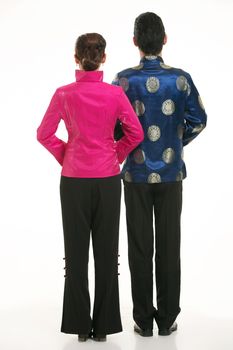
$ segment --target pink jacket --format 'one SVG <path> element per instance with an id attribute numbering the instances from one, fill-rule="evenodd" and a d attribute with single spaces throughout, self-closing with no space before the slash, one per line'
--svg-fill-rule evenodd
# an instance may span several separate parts
<path id="1" fill-rule="evenodd" d="M 62 175 L 69 177 L 77 177 L 96 178 L 113 176 L 119 174 L 120 170 L 119 163 L 122 163 L 127 156 L 144 138 L 143 131 L 140 123 L 126 96 L 121 88 L 103 82 L 103 71 L 82 71 L 76 70 L 76 82 L 57 89 L 53 97 L 42 121 L 37 131 L 37 139 L 57 160 L 62 166 Z M 67 143 L 57 138 L 55 134 L 61 119 L 64 119 L 68 134 L 68 141 Z M 118 142 L 114 141 L 114 128 L 118 118 L 121 122 L 124 135 Z"/>

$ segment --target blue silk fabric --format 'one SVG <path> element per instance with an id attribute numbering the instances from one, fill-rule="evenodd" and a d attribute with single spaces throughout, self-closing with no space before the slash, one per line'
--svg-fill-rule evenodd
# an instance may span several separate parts
<path id="1" fill-rule="evenodd" d="M 123 166 L 122 173 L 123 179 L 128 182 L 143 183 L 154 183 L 180 181 L 186 177 L 186 169 L 183 157 L 183 147 L 192 141 L 205 127 L 207 118 L 202 101 L 190 75 L 183 70 L 170 67 L 164 63 L 161 57 L 151 56 L 145 56 L 141 60 L 138 66 L 121 71 L 114 80 L 113 84 L 122 86 L 134 109 L 140 121 L 144 131 L 144 140 L 135 150 L 130 153 Z"/>

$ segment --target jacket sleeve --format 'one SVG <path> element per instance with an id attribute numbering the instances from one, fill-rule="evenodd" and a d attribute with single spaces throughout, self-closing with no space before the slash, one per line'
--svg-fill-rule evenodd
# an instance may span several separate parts
<path id="1" fill-rule="evenodd" d="M 189 76 L 187 80 L 187 85 L 185 107 L 184 125 L 183 144 L 184 146 L 191 142 L 195 138 L 198 136 L 201 131 L 205 128 L 207 120 L 207 116 L 200 96 L 197 89 L 194 84 L 190 76 Z"/>
<path id="2" fill-rule="evenodd" d="M 141 125 L 136 114 L 133 109 L 125 93 L 121 90 L 119 97 L 118 119 L 121 123 L 122 129 L 124 136 L 120 140 L 116 142 L 116 149 L 118 157 L 119 162 L 122 163 L 127 156 L 139 143 L 143 141 L 144 137 L 144 133 Z"/>
<path id="3" fill-rule="evenodd" d="M 59 98 L 59 93 L 57 89 L 53 96 L 48 108 L 40 125 L 37 131 L 37 139 L 56 159 L 62 166 L 65 152 L 66 143 L 58 138 L 55 134 L 61 119 L 62 119 L 62 113 L 63 113 L 61 104 Z"/>

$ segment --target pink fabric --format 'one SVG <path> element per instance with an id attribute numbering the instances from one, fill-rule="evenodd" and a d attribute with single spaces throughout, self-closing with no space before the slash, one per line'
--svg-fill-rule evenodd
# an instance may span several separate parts
<path id="1" fill-rule="evenodd" d="M 57 160 L 62 166 L 62 175 L 69 177 L 106 177 L 119 174 L 120 170 L 119 163 L 122 163 L 127 156 L 143 139 L 143 131 L 140 123 L 122 88 L 108 84 L 103 82 L 103 71 L 78 71 L 76 73 L 76 82 L 57 89 L 52 99 L 39 128 L 37 130 L 37 139 Z M 68 133 L 68 141 L 67 143 L 59 139 L 55 134 L 61 119 L 64 120 Z M 114 128 L 118 118 L 121 121 L 124 137 L 118 141 L 114 141 Z"/>

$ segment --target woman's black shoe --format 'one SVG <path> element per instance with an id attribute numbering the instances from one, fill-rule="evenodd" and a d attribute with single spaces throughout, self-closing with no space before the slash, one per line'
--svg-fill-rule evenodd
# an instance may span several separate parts
<path id="1" fill-rule="evenodd" d="M 91 334 L 79 334 L 78 337 L 78 341 L 81 342 L 86 342 L 87 340 L 87 339 L 91 338 Z"/>
<path id="2" fill-rule="evenodd" d="M 93 333 L 92 338 L 94 341 L 101 342 L 105 342 L 107 337 L 106 336 L 105 334 L 97 334 Z"/>

